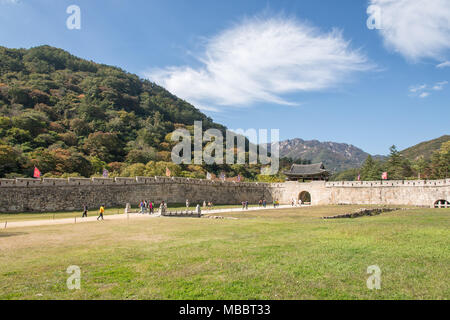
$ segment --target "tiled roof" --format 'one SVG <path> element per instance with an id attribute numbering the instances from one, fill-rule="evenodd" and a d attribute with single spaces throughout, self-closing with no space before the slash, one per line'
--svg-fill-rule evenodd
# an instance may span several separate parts
<path id="1" fill-rule="evenodd" d="M 293 164 L 290 170 L 286 172 L 284 173 L 286 174 L 299 175 L 311 175 L 323 173 L 328 173 L 328 172 L 325 168 L 322 162 L 318 163 L 306 165 Z"/>

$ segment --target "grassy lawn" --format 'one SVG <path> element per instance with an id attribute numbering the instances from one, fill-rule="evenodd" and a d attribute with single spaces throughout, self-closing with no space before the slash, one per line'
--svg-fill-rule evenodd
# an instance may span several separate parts
<path id="1" fill-rule="evenodd" d="M 338 214 L 356 210 L 359 206 L 326 206 L 223 214 L 239 219 L 158 218 L 148 219 L 111 221 L 0 230 L 0 299 L 7 299 L 417 299 L 450 299 L 450 286 L 448 279 L 450 260 L 450 209 L 411 209 L 385 213 L 378 216 L 349 219 L 321 220 L 321 216 Z M 70 264 L 81 267 L 81 290 L 69 291 L 66 286 L 67 268 Z M 381 290 L 370 290 L 366 287 L 367 269 L 369 265 L 378 265 L 382 271 Z"/>

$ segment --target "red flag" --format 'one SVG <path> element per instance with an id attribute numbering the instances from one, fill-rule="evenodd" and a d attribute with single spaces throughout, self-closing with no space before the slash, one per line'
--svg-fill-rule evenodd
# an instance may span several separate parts
<path id="1" fill-rule="evenodd" d="M 387 180 L 388 178 L 388 173 L 387 172 L 383 172 L 382 174 L 382 178 L 383 180 Z"/>
<path id="2" fill-rule="evenodd" d="M 37 167 L 34 167 L 34 172 L 33 177 L 36 178 L 40 178 L 41 174 L 41 173 Z"/>
<path id="3" fill-rule="evenodd" d="M 171 172 L 167 166 L 166 168 L 166 176 L 169 177 L 171 176 Z"/>

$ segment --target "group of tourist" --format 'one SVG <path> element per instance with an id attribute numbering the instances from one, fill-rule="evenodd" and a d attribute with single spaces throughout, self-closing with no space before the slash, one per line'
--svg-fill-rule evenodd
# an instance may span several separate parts
<path id="1" fill-rule="evenodd" d="M 97 220 L 104 220 L 104 217 L 103 217 L 105 210 L 105 206 L 103 205 L 101 205 L 99 209 L 99 217 L 98 215 Z M 83 211 L 82 218 L 87 218 L 88 214 L 88 207 L 85 203 L 83 206 Z"/>
<path id="2" fill-rule="evenodd" d="M 291 205 L 292 207 L 296 206 L 300 206 L 303 205 L 303 202 L 300 198 L 297 202 L 294 198 L 291 200 Z"/>
<path id="3" fill-rule="evenodd" d="M 260 199 L 258 202 L 258 207 L 261 208 L 265 208 L 267 207 L 267 203 L 266 199 Z M 248 209 L 248 206 L 249 202 L 247 201 L 243 201 L 242 204 L 242 209 Z M 280 206 L 279 201 L 276 199 L 274 199 L 273 202 L 273 207 L 275 208 Z"/>
<path id="4" fill-rule="evenodd" d="M 203 208 L 207 208 L 209 210 L 213 209 L 213 202 L 210 202 L 210 201 L 206 203 L 206 201 L 203 201 Z"/>
<path id="5" fill-rule="evenodd" d="M 141 200 L 139 204 L 140 212 L 138 213 L 143 214 L 149 212 L 149 214 L 153 214 L 154 212 L 154 202 L 150 201 L 152 200 L 147 201 L 145 200 Z"/>
<path id="6" fill-rule="evenodd" d="M 139 214 L 144 214 L 148 212 L 150 214 L 154 214 L 154 210 L 155 206 L 154 202 L 149 200 L 141 200 L 139 204 Z M 96 220 L 104 220 L 105 206 L 101 205 L 98 212 L 99 214 Z M 165 213 L 167 208 L 167 204 L 163 200 L 159 207 L 161 215 Z M 203 201 L 203 208 L 206 208 L 210 210 L 213 209 L 213 203 L 209 201 L 210 202 Z M 87 218 L 88 214 L 88 206 L 84 203 L 83 208 L 82 218 Z M 261 207 L 266 208 L 267 204 L 266 199 L 260 199 L 257 206 Z M 242 210 L 248 210 L 249 202 L 248 200 L 246 201 L 242 201 L 241 206 L 242 204 Z M 279 206 L 278 200 L 274 199 L 273 202 L 273 207 L 275 208 Z M 186 210 L 189 210 L 190 203 L 188 199 L 186 199 Z M 196 211 L 200 212 L 200 205 L 197 205 Z M 128 212 L 129 204 L 127 204 L 126 212 Z M 295 206 L 294 200 L 292 200 L 292 206 Z M 299 205 L 302 204 L 301 200 L 298 201 Z"/>

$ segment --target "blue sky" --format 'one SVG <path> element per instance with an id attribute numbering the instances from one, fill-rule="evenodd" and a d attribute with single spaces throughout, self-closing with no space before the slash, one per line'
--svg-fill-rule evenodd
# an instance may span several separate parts
<path id="1" fill-rule="evenodd" d="M 28 47 L 46 44 L 62 48 L 80 57 L 119 67 L 155 81 L 200 108 L 216 121 L 232 129 L 280 129 L 280 139 L 297 138 L 341 142 L 353 144 L 372 154 L 386 154 L 390 145 L 396 144 L 401 150 L 422 141 L 449 134 L 450 100 L 450 0 L 344 0 L 287 0 L 265 1 L 258 0 L 228 1 L 194 0 L 190 1 L 106 0 L 32 0 L 0 0 L 0 45 L 13 48 Z M 66 8 L 73 3 L 81 8 L 81 30 L 68 30 Z M 374 21 L 380 22 L 383 29 L 368 29 L 368 5 L 380 10 Z"/>

